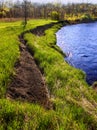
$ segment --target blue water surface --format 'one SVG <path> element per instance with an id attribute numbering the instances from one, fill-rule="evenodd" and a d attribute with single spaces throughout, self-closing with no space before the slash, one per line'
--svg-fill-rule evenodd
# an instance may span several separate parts
<path id="1" fill-rule="evenodd" d="M 93 23 L 89 23 L 83 24 L 71 25 L 63 27 L 56 33 L 57 39 L 57 45 L 65 52 L 66 56 L 65 60 L 71 65 L 77 68 L 81 69 L 85 72 L 87 77 L 86 76 L 86 80 L 90 85 L 95 81 L 97 81 L 97 22 Z"/>

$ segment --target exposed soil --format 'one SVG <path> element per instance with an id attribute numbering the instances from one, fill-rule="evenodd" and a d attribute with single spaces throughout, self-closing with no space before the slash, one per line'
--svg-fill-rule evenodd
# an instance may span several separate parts
<path id="1" fill-rule="evenodd" d="M 34 34 L 40 36 L 45 35 L 45 30 L 47 30 L 47 29 L 52 27 L 54 24 L 55 23 L 50 23 L 52 24 L 48 24 L 43 26 L 39 26 L 34 29 L 29 30 Z"/>
<path id="2" fill-rule="evenodd" d="M 31 53 L 28 48 L 26 45 L 26 41 L 24 41 L 24 37 L 23 39 L 25 33 L 28 33 L 28 31 L 27 31 L 23 33 L 19 36 L 20 43 L 21 41 L 20 50 L 20 58 L 18 62 L 16 63 L 15 68 L 15 74 L 12 78 L 11 76 L 12 81 L 8 87 L 6 97 L 10 99 L 13 99 L 18 100 L 31 102 L 35 103 L 39 103 L 40 104 L 46 108 L 50 109 L 52 106 L 50 100 L 50 98 L 48 90 L 46 85 L 45 82 L 44 78 L 40 71 L 38 66 L 36 64 L 34 58 Z M 30 30 L 32 33 L 39 36 L 44 35 L 44 31 L 54 25 L 52 24 L 47 24 L 49 25 L 41 26 L 40 26 L 34 29 Z"/>

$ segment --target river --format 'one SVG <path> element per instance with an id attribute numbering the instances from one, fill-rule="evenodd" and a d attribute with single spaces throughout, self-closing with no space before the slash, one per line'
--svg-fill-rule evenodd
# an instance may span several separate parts
<path id="1" fill-rule="evenodd" d="M 57 44 L 63 51 L 66 55 L 65 59 L 68 63 L 76 68 L 78 68 L 82 70 L 86 73 L 86 80 L 89 85 L 90 85 L 95 81 L 97 81 L 97 22 L 93 22 L 95 23 L 86 23 L 74 25 L 71 25 L 63 27 L 56 33 L 57 39 Z"/>

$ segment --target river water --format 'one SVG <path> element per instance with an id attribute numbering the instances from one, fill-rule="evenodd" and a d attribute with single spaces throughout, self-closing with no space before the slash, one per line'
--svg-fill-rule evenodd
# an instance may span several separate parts
<path id="1" fill-rule="evenodd" d="M 86 74 L 86 80 L 90 85 L 95 81 L 97 81 L 97 22 L 93 23 L 89 23 L 83 24 L 71 25 L 63 27 L 56 33 L 57 39 L 57 45 L 65 52 L 66 56 L 65 60 L 71 65 L 75 67 L 76 68 L 82 69 Z"/>

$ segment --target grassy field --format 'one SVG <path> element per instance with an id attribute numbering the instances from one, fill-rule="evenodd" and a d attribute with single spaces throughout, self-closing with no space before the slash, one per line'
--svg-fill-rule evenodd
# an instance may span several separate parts
<path id="1" fill-rule="evenodd" d="M 55 32 L 62 26 L 59 24 L 52 27 L 52 28 L 45 31 L 45 36 L 36 36 L 29 33 L 25 35 L 25 38 L 29 47 L 34 51 L 34 58 L 38 61 L 39 67 L 43 70 L 45 78 L 47 84 L 49 89 L 54 110 L 46 110 L 40 106 L 36 104 L 25 103 L 16 101 L 10 101 L 5 98 L 6 89 L 8 84 L 10 80 L 10 75 L 14 74 L 14 65 L 16 61 L 20 56 L 19 47 L 18 35 L 24 31 L 23 27 L 21 22 L 16 22 L 12 23 L 0 23 L 0 79 L 0 130 L 21 130 L 19 129 L 28 130 L 97 130 L 97 93 L 90 87 L 85 83 L 85 74 L 80 70 L 74 68 L 67 64 L 64 60 L 62 54 L 55 50 L 60 50 L 56 45 L 56 41 Z M 29 21 L 27 26 L 25 30 L 30 30 L 28 29 L 34 28 L 37 26 L 47 24 L 51 22 L 50 20 L 46 21 L 47 20 L 32 20 L 34 21 Z"/>
<path id="2" fill-rule="evenodd" d="M 24 29 L 21 21 L 17 22 L 10 22 L 6 23 L 4 22 L 0 22 L 0 97 L 4 97 L 4 93 L 6 92 L 6 89 L 5 89 L 10 79 L 9 76 L 14 73 L 14 68 L 13 68 L 16 61 L 19 57 L 20 54 L 19 49 L 19 44 L 20 44 L 19 42 L 18 35 L 24 31 L 29 29 L 34 28 L 39 25 L 47 24 L 51 22 L 50 20 L 32 20 L 34 21 L 29 21 L 27 27 Z"/>

